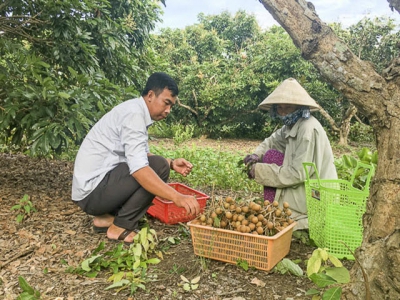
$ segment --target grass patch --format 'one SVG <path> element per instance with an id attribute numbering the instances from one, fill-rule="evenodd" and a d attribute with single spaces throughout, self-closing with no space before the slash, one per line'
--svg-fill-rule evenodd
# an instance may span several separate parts
<path id="1" fill-rule="evenodd" d="M 254 181 L 247 178 L 247 174 L 242 173 L 242 169 L 237 166 L 238 161 L 244 157 L 243 153 L 237 152 L 230 152 L 218 150 L 211 148 L 198 148 L 195 144 L 190 147 L 184 146 L 178 149 L 170 149 L 163 146 L 150 146 L 151 153 L 166 157 L 177 158 L 182 157 L 191 162 L 194 166 L 190 175 L 185 177 L 175 172 L 171 172 L 170 180 L 183 183 L 194 188 L 213 187 L 217 189 L 221 189 L 235 191 L 240 191 L 250 193 L 258 193 L 262 192 L 262 187 Z"/>

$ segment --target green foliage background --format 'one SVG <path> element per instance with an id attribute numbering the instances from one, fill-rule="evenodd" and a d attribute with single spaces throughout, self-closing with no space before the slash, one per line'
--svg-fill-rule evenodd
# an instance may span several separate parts
<path id="1" fill-rule="evenodd" d="M 79 144 L 90 128 L 104 113 L 120 102 L 136 95 L 147 78 L 149 66 L 153 63 L 146 49 L 150 34 L 159 18 L 161 11 L 160 6 L 154 1 L 79 0 L 67 1 L 37 0 L 18 1 L 8 0 L 0 6 L 0 22 L 3 33 L 0 43 L 0 128 L 2 143 L 15 146 L 20 150 L 26 150 L 31 154 L 45 155 L 53 151 L 60 153 L 69 149 L 71 143 Z"/>
<path id="2" fill-rule="evenodd" d="M 262 31 L 253 15 L 240 11 L 233 15 L 227 12 L 211 16 L 199 14 L 197 23 L 182 29 L 166 28 L 155 34 L 156 23 L 162 19 L 162 2 L 146 0 L 83 0 L 63 1 L 41 0 L 6 0 L 0 7 L 0 27 L 2 32 L 0 42 L 0 148 L 4 151 L 22 151 L 31 155 L 58 155 L 73 151 L 80 143 L 90 128 L 103 114 L 122 101 L 139 95 L 149 74 L 155 71 L 163 71 L 173 75 L 181 89 L 179 101 L 170 117 L 157 126 L 161 135 L 174 136 L 173 128 L 192 125 L 194 136 L 205 135 L 214 138 L 265 138 L 280 125 L 270 119 L 268 112 L 259 111 L 256 106 L 287 77 L 295 77 L 336 122 L 340 122 L 349 104 L 341 94 L 321 79 L 315 68 L 303 58 L 285 31 L 277 25 Z M 365 19 L 345 29 L 339 24 L 331 24 L 333 29 L 361 59 L 371 61 L 379 73 L 399 52 L 396 44 L 399 39 L 399 33 L 393 20 L 385 18 Z M 350 137 L 358 137 L 370 132 L 364 126 L 354 125 Z M 317 114 L 318 118 L 329 131 L 329 123 Z M 360 114 L 358 119 L 369 122 Z"/>

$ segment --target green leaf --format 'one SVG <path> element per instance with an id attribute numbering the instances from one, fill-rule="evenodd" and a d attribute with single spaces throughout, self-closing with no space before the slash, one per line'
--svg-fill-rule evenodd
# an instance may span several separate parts
<path id="1" fill-rule="evenodd" d="M 150 245 L 148 240 L 146 239 L 142 244 L 142 246 L 144 251 L 144 255 L 145 257 L 147 252 L 148 252 Z"/>
<path id="2" fill-rule="evenodd" d="M 326 249 L 318 249 L 320 250 L 319 254 L 320 252 L 320 256 L 323 261 L 327 261 L 329 257 L 329 255 Z"/>
<path id="3" fill-rule="evenodd" d="M 310 295 L 317 295 L 321 292 L 319 290 L 315 289 L 308 289 L 310 290 L 306 291 L 305 295 L 307 296 Z"/>
<path id="4" fill-rule="evenodd" d="M 11 207 L 11 210 L 17 210 L 21 208 L 22 207 L 19 203 L 18 205 L 13 205 L 15 206 Z"/>
<path id="5" fill-rule="evenodd" d="M 122 287 L 130 284 L 130 281 L 126 279 L 123 279 L 123 280 L 116 282 L 115 282 L 111 285 L 105 288 L 105 290 L 114 289 L 112 288 Z"/>
<path id="6" fill-rule="evenodd" d="M 248 262 L 245 260 L 239 259 L 238 258 L 237 265 L 246 271 L 249 269 Z"/>
<path id="7" fill-rule="evenodd" d="M 43 66 L 45 68 L 49 68 L 50 66 L 50 65 L 42 61 L 38 61 L 37 64 Z"/>
<path id="8" fill-rule="evenodd" d="M 16 221 L 17 223 L 21 223 L 23 221 L 24 217 L 24 215 L 20 214 L 18 216 L 17 214 Z"/>
<path id="9" fill-rule="evenodd" d="M 319 287 L 322 288 L 328 286 L 328 285 L 338 283 L 332 278 L 324 274 L 319 273 L 315 273 L 308 277 Z"/>
<path id="10" fill-rule="evenodd" d="M 90 264 L 94 262 L 97 259 L 103 255 L 96 255 L 94 256 L 93 256 L 87 259 L 82 262 L 81 267 L 83 270 L 88 272 L 92 270 L 92 267 L 91 269 Z"/>
<path id="11" fill-rule="evenodd" d="M 59 92 L 58 95 L 60 97 L 65 99 L 69 99 L 71 96 L 67 93 L 63 92 Z"/>
<path id="12" fill-rule="evenodd" d="M 342 292 L 342 288 L 338 287 L 333 287 L 335 288 L 331 288 L 324 292 L 324 293 L 322 296 L 322 300 L 340 300 Z"/>
<path id="13" fill-rule="evenodd" d="M 147 241 L 147 228 L 145 227 L 141 229 L 139 233 L 141 245 L 142 244 L 146 241 Z"/>
<path id="14" fill-rule="evenodd" d="M 31 206 L 29 205 L 25 205 L 24 208 L 25 212 L 29 214 L 31 211 Z"/>
<path id="15" fill-rule="evenodd" d="M 122 280 L 125 275 L 125 272 L 119 272 L 115 274 L 114 274 L 108 278 L 108 281 L 118 282 Z"/>
<path id="16" fill-rule="evenodd" d="M 22 292 L 24 293 L 20 293 L 22 294 L 18 296 L 17 300 L 38 300 L 38 298 L 37 298 L 33 295 L 31 295 L 25 292 Z"/>
<path id="17" fill-rule="evenodd" d="M 142 254 L 142 248 L 140 244 L 136 244 L 135 246 L 134 244 L 133 250 L 132 248 L 134 256 L 141 258 L 140 257 Z"/>
<path id="18" fill-rule="evenodd" d="M 364 162 L 369 163 L 371 161 L 372 155 L 372 151 L 369 149 L 365 147 L 363 147 L 362 150 L 361 150 L 357 153 L 360 160 Z"/>
<path id="19" fill-rule="evenodd" d="M 355 168 L 357 164 L 357 160 L 353 157 L 348 155 L 343 155 L 343 159 L 344 165 L 346 168 Z"/>
<path id="20" fill-rule="evenodd" d="M 375 150 L 371 158 L 371 162 L 375 164 L 379 163 L 378 162 L 378 154 L 377 150 Z"/>
<path id="21" fill-rule="evenodd" d="M 30 295 L 34 295 L 34 290 L 22 276 L 19 276 L 18 278 L 19 284 L 21 288 L 24 292 L 26 292 Z"/>
<path id="22" fill-rule="evenodd" d="M 103 104 L 101 101 L 98 101 L 97 103 L 97 107 L 98 107 L 100 112 L 104 113 L 105 111 Z"/>
<path id="23" fill-rule="evenodd" d="M 339 283 L 346 283 L 350 282 L 350 274 L 348 270 L 344 267 L 332 267 L 330 268 L 326 268 L 326 274 L 331 277 L 336 281 Z"/>
<path id="24" fill-rule="evenodd" d="M 138 261 L 137 259 L 133 265 L 133 269 L 136 269 L 140 266 L 141 262 L 139 258 Z"/>
<path id="25" fill-rule="evenodd" d="M 97 277 L 98 273 L 97 271 L 91 271 L 93 272 L 89 272 L 85 274 L 86 277 L 93 278 Z"/>
<path id="26" fill-rule="evenodd" d="M 286 270 L 290 272 L 292 274 L 299 277 L 303 276 L 303 271 L 297 264 L 290 260 L 286 258 L 284 258 L 279 264 Z"/>
<path id="27" fill-rule="evenodd" d="M 337 267 L 342 267 L 343 265 L 340 260 L 336 257 L 330 254 L 329 255 L 329 259 L 334 266 Z"/>
<path id="28" fill-rule="evenodd" d="M 318 257 L 314 255 L 314 252 L 313 254 L 308 261 L 307 266 L 307 276 L 310 277 L 311 275 L 319 272 L 321 265 L 321 258 Z"/>
<path id="29" fill-rule="evenodd" d="M 190 284 L 189 283 L 185 283 L 183 286 L 183 289 L 186 291 L 190 291 L 191 289 Z"/>
<path id="30" fill-rule="evenodd" d="M 148 259 L 146 262 L 149 264 L 157 264 L 161 262 L 161 260 L 157 258 L 150 258 L 152 259 Z"/>

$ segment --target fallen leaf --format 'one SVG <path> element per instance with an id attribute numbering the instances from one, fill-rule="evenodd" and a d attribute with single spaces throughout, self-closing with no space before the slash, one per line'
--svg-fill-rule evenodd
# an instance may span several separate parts
<path id="1" fill-rule="evenodd" d="M 39 254 L 42 254 L 46 252 L 46 246 L 41 246 L 40 248 L 35 251 Z"/>
<path id="2" fill-rule="evenodd" d="M 264 287 L 266 284 L 266 283 L 262 281 L 257 278 L 253 278 L 251 281 L 251 283 L 256 285 L 260 287 Z"/>
<path id="3" fill-rule="evenodd" d="M 84 251 L 79 251 L 75 253 L 75 256 L 83 258 L 81 257 L 84 257 L 85 253 L 84 255 Z"/>

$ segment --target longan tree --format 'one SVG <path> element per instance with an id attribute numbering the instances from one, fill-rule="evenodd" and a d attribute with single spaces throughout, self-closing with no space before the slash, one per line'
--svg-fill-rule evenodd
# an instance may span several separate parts
<path id="1" fill-rule="evenodd" d="M 42 0 L 5 0 L 0 3 L 0 143 L 25 151 L 29 149 L 30 153 L 45 155 L 54 150 L 59 153 L 68 148 L 69 143 L 79 143 L 95 121 L 111 107 L 123 100 L 138 94 L 148 76 L 148 66 L 152 63 L 146 47 L 150 32 L 154 29 L 161 13 L 160 2 L 149 0 L 82 0 L 64 1 Z"/>
<path id="2" fill-rule="evenodd" d="M 400 154 L 400 57 L 396 57 L 379 75 L 371 64 L 358 58 L 343 41 L 338 38 L 332 29 L 319 18 L 312 3 L 301 0 L 282 0 L 278 1 L 266 0 L 259 0 L 281 26 L 286 30 L 302 53 L 302 57 L 311 62 L 319 71 L 324 79 L 330 83 L 354 104 L 361 113 L 367 117 L 374 130 L 379 157 L 375 178 L 371 185 L 367 210 L 363 218 L 364 232 L 362 245 L 356 252 L 356 256 L 361 265 L 355 264 L 352 270 L 352 283 L 347 290 L 345 295 L 346 299 L 400 299 L 400 267 L 400 221 L 398 217 L 400 213 L 400 166 L 398 162 Z M 390 6 L 400 12 L 400 4 L 398 0 L 390 0 Z M 367 275 L 367 281 L 365 285 L 363 273 Z"/>

